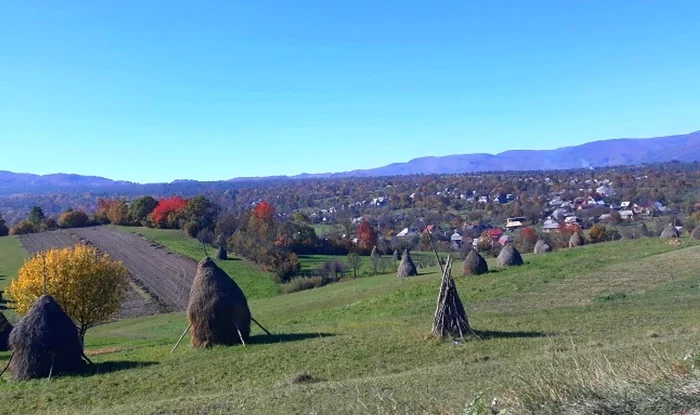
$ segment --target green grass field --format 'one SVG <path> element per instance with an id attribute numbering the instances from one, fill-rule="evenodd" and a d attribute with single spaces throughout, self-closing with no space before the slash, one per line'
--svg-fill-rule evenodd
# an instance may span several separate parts
<path id="1" fill-rule="evenodd" d="M 482 337 L 464 342 L 440 341 L 429 337 L 439 283 L 438 269 L 425 269 L 420 276 L 397 281 L 394 274 L 348 281 L 298 293 L 250 300 L 251 313 L 274 334 L 269 338 L 256 329 L 249 346 L 193 351 L 185 341 L 173 355 L 169 351 L 188 322 L 182 313 L 127 320 L 90 329 L 86 339 L 86 350 L 96 364 L 92 374 L 22 383 L 0 378 L 0 413 L 140 414 L 309 413 L 387 414 L 410 413 L 461 414 L 476 392 L 483 392 L 486 402 L 497 396 L 515 412 L 546 412 L 539 404 L 544 398 L 554 401 L 597 398 L 613 392 L 630 399 L 641 393 L 651 396 L 640 384 L 664 381 L 687 353 L 699 350 L 700 322 L 697 317 L 700 300 L 700 246 L 684 240 L 680 246 L 671 246 L 658 239 L 638 239 L 569 249 L 542 256 L 525 255 L 526 266 L 502 270 L 490 259 L 491 273 L 475 277 L 457 277 L 457 287 L 475 329 Z M 696 401 L 678 398 L 645 401 L 653 404 L 647 412 L 635 406 L 634 411 L 601 413 L 669 413 L 700 401 L 700 394 Z M 156 231 L 150 235 L 175 251 L 201 256 L 181 234 Z M 0 352 L 0 368 L 10 354 Z M 562 413 L 556 407 L 547 413 Z M 304 371 L 310 376 L 295 376 Z"/>
<path id="2" fill-rule="evenodd" d="M 0 237 L 0 290 L 4 290 L 16 276 L 20 268 L 28 254 L 22 246 L 18 238 L 14 236 L 7 236 L 3 237 Z"/>

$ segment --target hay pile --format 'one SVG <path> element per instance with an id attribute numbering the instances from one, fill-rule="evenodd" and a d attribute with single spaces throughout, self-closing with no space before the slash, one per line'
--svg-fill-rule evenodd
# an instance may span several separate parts
<path id="1" fill-rule="evenodd" d="M 500 266 L 520 266 L 524 264 L 523 260 L 520 254 L 516 248 L 512 244 L 508 243 L 503 248 L 498 256 L 497 260 Z"/>
<path id="2" fill-rule="evenodd" d="M 550 252 L 553 250 L 551 246 L 544 241 L 545 240 L 539 239 L 535 245 L 534 250 L 534 254 L 542 254 Z"/>
<path id="3" fill-rule="evenodd" d="M 577 232 L 573 234 L 572 235 L 569 240 L 569 247 L 571 248 L 575 247 L 582 246 L 585 244 L 585 240 L 581 234 Z"/>
<path id="4" fill-rule="evenodd" d="M 235 282 L 207 256 L 198 265 L 196 275 L 191 288 L 187 314 L 191 326 L 190 330 L 191 344 L 195 347 L 199 348 L 217 345 L 228 345 L 241 344 L 241 336 L 244 342 L 248 340 L 250 333 L 251 315 L 245 295 Z"/>
<path id="5" fill-rule="evenodd" d="M 464 275 L 479 275 L 483 274 L 488 273 L 488 265 L 484 258 L 480 254 L 472 249 L 465 259 L 463 263 L 463 271 Z"/>
<path id="6" fill-rule="evenodd" d="M 221 260 L 227 260 L 227 252 L 224 246 L 223 245 L 219 245 L 219 246 L 216 253 L 216 259 Z"/>
<path id="7" fill-rule="evenodd" d="M 8 347 L 9 337 L 12 330 L 12 326 L 6 318 L 1 312 L 0 315 L 0 351 L 7 351 Z"/>
<path id="8" fill-rule="evenodd" d="M 403 253 L 401 261 L 399 265 L 397 274 L 399 278 L 405 277 L 416 276 L 418 275 L 417 269 L 413 261 L 407 248 Z"/>
<path id="9" fill-rule="evenodd" d="M 23 380 L 42 378 L 63 374 L 80 373 L 84 368 L 82 343 L 75 325 L 52 296 L 43 294 L 36 302 L 27 313 L 17 324 L 10 334 L 9 343 L 14 355 L 9 368 L 16 380 Z"/>
<path id="10" fill-rule="evenodd" d="M 673 226 L 669 225 L 665 227 L 660 236 L 663 239 L 668 239 L 679 238 L 679 233 L 677 229 Z"/>
<path id="11" fill-rule="evenodd" d="M 691 233 L 691 239 L 694 240 L 700 240 L 700 226 L 697 226 Z"/>

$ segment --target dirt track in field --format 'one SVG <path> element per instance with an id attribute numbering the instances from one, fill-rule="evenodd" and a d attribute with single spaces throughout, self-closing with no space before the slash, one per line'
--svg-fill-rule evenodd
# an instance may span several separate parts
<path id="1" fill-rule="evenodd" d="M 126 298 L 118 315 L 119 319 L 185 309 L 187 305 L 190 287 L 196 271 L 196 261 L 171 252 L 164 247 L 137 235 L 118 231 L 108 227 L 97 227 L 62 230 L 21 236 L 22 243 L 29 252 L 34 253 L 47 249 L 71 246 L 80 243 L 89 243 L 118 260 L 122 261 L 128 270 L 132 279 Z"/>

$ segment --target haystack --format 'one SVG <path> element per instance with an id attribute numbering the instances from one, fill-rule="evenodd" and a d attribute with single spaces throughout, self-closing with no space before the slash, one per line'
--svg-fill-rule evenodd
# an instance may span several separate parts
<path id="1" fill-rule="evenodd" d="M 10 367 L 12 373 L 15 379 L 22 380 L 41 378 L 63 374 L 81 373 L 85 366 L 82 343 L 75 325 L 52 296 L 43 294 L 36 302 L 11 332 L 9 339 L 9 344 L 14 354 Z"/>
<path id="2" fill-rule="evenodd" d="M 378 249 L 375 245 L 371 251 L 371 258 L 379 258 L 380 256 Z"/>
<path id="3" fill-rule="evenodd" d="M 660 237 L 664 239 L 668 239 L 679 238 L 679 233 L 677 229 L 673 226 L 671 225 L 667 225 L 662 232 Z"/>
<path id="4" fill-rule="evenodd" d="M 582 246 L 585 244 L 585 240 L 581 234 L 577 232 L 576 232 L 570 237 L 569 242 L 569 247 L 571 248 L 575 247 Z"/>
<path id="5" fill-rule="evenodd" d="M 516 248 L 512 244 L 508 243 L 503 248 L 498 256 L 497 260 L 500 266 L 520 266 L 524 264 L 523 260 L 520 254 Z"/>
<path id="6" fill-rule="evenodd" d="M 552 252 L 552 247 L 543 240 L 539 239 L 536 243 L 534 249 L 534 254 L 542 254 L 550 252 Z"/>
<path id="7" fill-rule="evenodd" d="M 694 240 L 700 240 L 700 226 L 697 226 L 691 233 L 691 239 Z"/>
<path id="8" fill-rule="evenodd" d="M 8 347 L 9 337 L 12 330 L 12 326 L 2 313 L 0 313 L 0 351 L 7 351 Z"/>
<path id="9" fill-rule="evenodd" d="M 245 295 L 235 282 L 207 256 L 198 265 L 196 275 L 191 288 L 187 314 L 191 326 L 190 330 L 191 342 L 193 346 L 198 348 L 209 347 L 216 345 L 232 345 L 241 343 L 241 336 L 244 342 L 248 340 L 250 333 L 251 315 Z"/>
<path id="10" fill-rule="evenodd" d="M 399 265 L 397 274 L 399 278 L 404 277 L 416 276 L 418 275 L 416 266 L 413 261 L 407 248 L 403 253 L 401 261 Z"/>
<path id="11" fill-rule="evenodd" d="M 221 260 L 227 260 L 227 252 L 224 246 L 223 245 L 219 245 L 219 246 L 216 253 L 216 259 Z"/>
<path id="12" fill-rule="evenodd" d="M 393 260 L 396 262 L 400 260 L 401 259 L 401 255 L 398 249 L 395 249 L 393 253 Z"/>
<path id="13" fill-rule="evenodd" d="M 488 265 L 484 258 L 475 250 L 471 250 L 465 259 L 463 263 L 463 271 L 464 275 L 479 275 L 483 274 L 488 273 Z"/>

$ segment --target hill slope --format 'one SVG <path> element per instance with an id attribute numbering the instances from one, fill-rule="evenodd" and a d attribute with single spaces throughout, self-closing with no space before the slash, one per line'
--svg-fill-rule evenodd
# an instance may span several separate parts
<path id="1" fill-rule="evenodd" d="M 169 351 L 188 322 L 180 313 L 121 321 L 88 331 L 85 348 L 95 363 L 92 375 L 19 383 L 0 378 L 1 413 L 201 414 L 228 413 L 416 413 L 459 414 L 476 393 L 484 390 L 487 402 L 494 396 L 511 396 L 526 381 L 536 382 L 548 368 L 555 368 L 563 379 L 546 385 L 563 404 L 578 397 L 567 392 L 567 383 L 580 381 L 593 390 L 587 395 L 599 399 L 621 391 L 610 400 L 626 405 L 627 413 L 674 413 L 686 408 L 684 398 L 643 400 L 656 406 L 645 412 L 621 399 L 634 400 L 636 390 L 626 390 L 630 380 L 652 382 L 670 375 L 673 362 L 662 360 L 661 355 L 681 360 L 688 350 L 695 350 L 700 337 L 697 309 L 700 303 L 696 269 L 700 268 L 700 246 L 684 241 L 681 247 L 672 247 L 655 238 L 613 242 L 560 251 L 541 256 L 526 255 L 526 266 L 499 270 L 479 277 L 458 278 L 457 285 L 474 327 L 480 331 L 481 339 L 458 342 L 433 340 L 426 336 L 430 329 L 439 283 L 436 269 L 424 270 L 422 276 L 401 280 L 388 276 L 365 278 L 293 294 L 249 301 L 254 316 L 274 334 L 268 337 L 256 329 L 248 346 L 194 351 L 185 341 L 173 355 Z M 532 389 L 527 402 L 538 406 L 538 394 L 549 390 Z M 607 366 L 590 373 L 589 364 L 603 361 Z M 0 368 L 10 354 L 0 352 Z M 615 381 L 615 388 L 607 388 L 606 380 Z M 550 413 L 565 413 L 555 407 Z"/>

